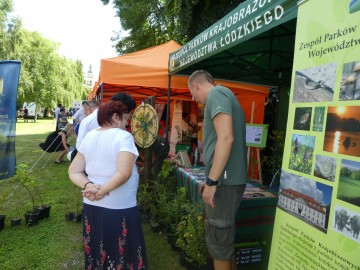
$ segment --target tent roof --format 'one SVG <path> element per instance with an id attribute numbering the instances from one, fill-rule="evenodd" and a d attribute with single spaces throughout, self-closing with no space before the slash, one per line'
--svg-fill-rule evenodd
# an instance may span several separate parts
<path id="1" fill-rule="evenodd" d="M 276 86 L 290 82 L 291 78 L 296 29 L 297 4 L 296 0 L 256 1 L 249 0 L 242 3 L 235 9 L 176 51 L 170 53 L 169 69 L 171 74 L 178 74 L 189 75 L 196 70 L 204 69 L 210 72 L 215 78 L 271 86 Z"/>
<path id="2" fill-rule="evenodd" d="M 100 94 L 103 90 L 102 98 L 107 99 L 115 93 L 122 91 L 131 95 L 137 99 L 144 99 L 149 96 L 156 96 L 158 99 L 166 101 L 168 93 L 168 58 L 170 52 L 180 48 L 180 45 L 174 41 L 169 42 L 142 50 L 135 52 L 112 58 L 106 58 L 101 60 L 101 64 L 98 82 L 96 82 L 92 92 L 90 94 L 90 98 Z M 174 76 L 171 81 L 172 95 L 180 99 L 191 99 L 187 86 L 187 79 L 180 76 Z"/>
<path id="3" fill-rule="evenodd" d="M 167 102 L 169 80 L 168 69 L 169 54 L 182 47 L 174 41 L 170 41 L 163 44 L 135 52 L 112 58 L 106 58 L 101 60 L 101 64 L 98 82 L 96 82 L 92 92 L 90 94 L 89 98 L 93 98 L 97 95 L 103 100 L 107 100 L 114 94 L 120 91 L 130 94 L 137 100 L 143 100 L 147 97 L 151 96 L 155 96 L 158 102 Z M 268 88 L 263 86 L 226 81 L 216 81 L 219 83 L 232 89 L 236 95 L 240 95 L 244 97 L 259 96 L 266 97 L 268 94 Z M 171 99 L 191 100 L 191 96 L 189 92 L 187 83 L 188 79 L 187 76 L 177 76 L 171 76 Z"/>

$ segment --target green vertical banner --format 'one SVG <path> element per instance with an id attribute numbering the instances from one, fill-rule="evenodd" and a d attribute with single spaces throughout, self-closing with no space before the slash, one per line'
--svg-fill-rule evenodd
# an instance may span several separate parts
<path id="1" fill-rule="evenodd" d="M 16 120 L 16 104 L 18 85 L 20 73 L 21 61 L 0 61 L 0 180 L 8 178 L 15 174 L 16 157 L 15 154 L 15 142 Z"/>
<path id="2" fill-rule="evenodd" d="M 278 201 L 269 264 L 270 270 L 321 269 L 360 269 L 360 90 L 360 0 L 307 0 L 299 1 L 295 49 L 288 119 Z"/>

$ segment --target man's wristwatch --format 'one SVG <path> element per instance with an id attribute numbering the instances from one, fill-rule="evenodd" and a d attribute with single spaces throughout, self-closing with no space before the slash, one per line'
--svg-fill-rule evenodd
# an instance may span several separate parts
<path id="1" fill-rule="evenodd" d="M 211 186 L 217 186 L 218 185 L 218 181 L 215 181 L 208 177 L 206 179 L 206 185 Z"/>

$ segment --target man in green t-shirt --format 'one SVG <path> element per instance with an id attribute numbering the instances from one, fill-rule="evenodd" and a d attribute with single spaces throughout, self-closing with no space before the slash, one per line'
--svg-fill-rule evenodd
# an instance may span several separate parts
<path id="1" fill-rule="evenodd" d="M 206 241 L 209 252 L 214 260 L 214 266 L 215 270 L 236 270 L 234 245 L 236 228 L 235 217 L 238 209 L 248 180 L 247 175 L 246 134 L 246 125 L 244 112 L 232 91 L 220 85 L 215 86 L 212 76 L 208 72 L 201 70 L 197 70 L 189 77 L 188 86 L 193 97 L 196 101 L 205 105 L 204 118 L 203 140 L 204 156 L 204 163 L 206 167 L 206 181 L 202 186 L 202 197 L 205 204 L 206 218 Z"/>

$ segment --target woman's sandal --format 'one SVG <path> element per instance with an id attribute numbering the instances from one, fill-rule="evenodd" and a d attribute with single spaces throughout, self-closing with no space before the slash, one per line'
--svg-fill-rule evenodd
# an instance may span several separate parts
<path id="1" fill-rule="evenodd" d="M 66 162 L 63 160 L 59 161 L 55 160 L 55 163 L 58 164 L 64 164 Z"/>

